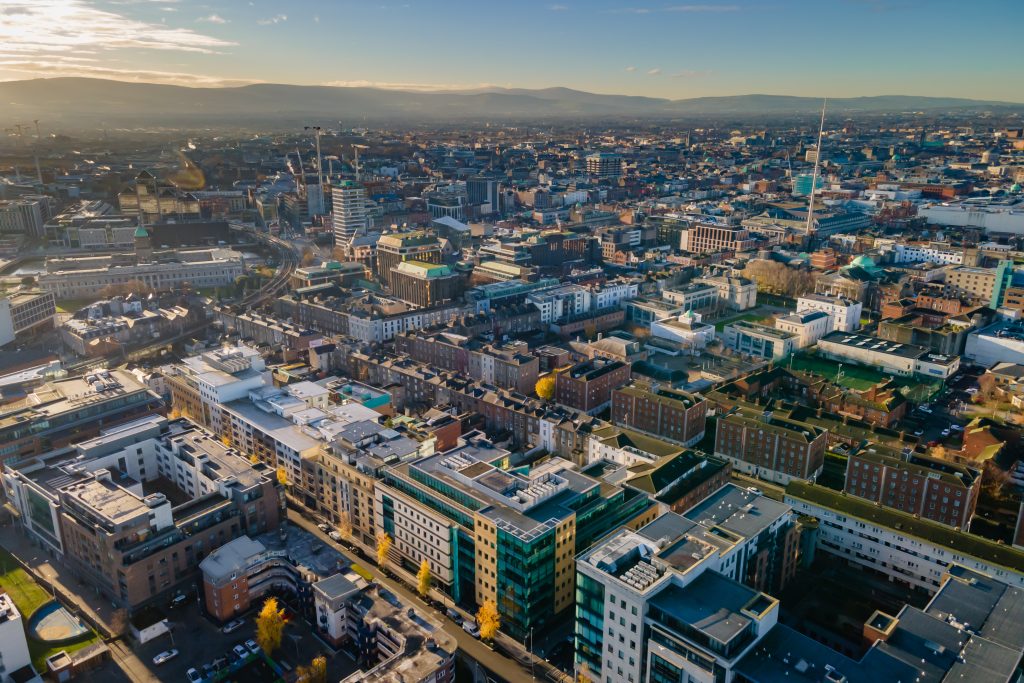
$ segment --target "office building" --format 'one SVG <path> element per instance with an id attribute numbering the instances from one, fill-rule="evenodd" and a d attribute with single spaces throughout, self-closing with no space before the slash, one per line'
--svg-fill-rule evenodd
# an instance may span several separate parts
<path id="1" fill-rule="evenodd" d="M 858 450 L 848 456 L 844 489 L 848 493 L 919 517 L 966 530 L 970 527 L 981 490 L 981 471 L 968 467 L 911 452 L 892 452 L 878 445 Z"/>
<path id="2" fill-rule="evenodd" d="M 331 186 L 332 196 L 332 224 L 335 246 L 341 246 L 350 243 L 353 237 L 366 231 L 369 225 L 366 190 L 361 184 L 349 180 Z"/>
<path id="3" fill-rule="evenodd" d="M 225 429 L 221 417 L 222 405 L 246 397 L 250 392 L 271 385 L 270 374 L 259 351 L 247 346 L 240 345 L 217 349 L 187 358 L 180 363 L 165 366 L 162 370 L 171 392 L 172 404 L 181 414 L 219 434 Z"/>
<path id="4" fill-rule="evenodd" d="M 0 347 L 15 340 L 18 336 L 34 334 L 53 328 L 56 314 L 55 298 L 52 292 L 32 290 L 20 290 L 12 293 L 0 300 Z"/>
<path id="5" fill-rule="evenodd" d="M 843 332 L 832 332 L 818 341 L 818 350 L 824 357 L 843 362 L 851 362 L 876 368 L 890 374 L 904 376 L 918 376 L 929 379 L 946 380 L 957 372 L 960 366 L 960 356 L 934 354 L 927 348 L 910 344 L 895 343 L 875 337 Z"/>
<path id="6" fill-rule="evenodd" d="M 812 346 L 827 333 L 831 331 L 832 325 L 832 320 L 827 313 L 820 311 L 808 311 L 795 313 L 780 317 L 775 319 L 775 328 L 779 330 L 796 336 L 796 347 L 801 348 Z"/>
<path id="7" fill-rule="evenodd" d="M 793 352 L 798 348 L 798 338 L 796 334 L 762 325 L 741 320 L 727 325 L 723 329 L 723 342 L 725 346 L 739 353 L 769 360 L 781 360 Z"/>
<path id="8" fill-rule="evenodd" d="M 11 200 L 0 200 L 0 234 L 7 235 L 19 235 L 31 238 L 39 238 L 44 236 L 44 221 L 49 218 L 49 203 L 51 199 L 47 197 L 47 201 L 22 198 Z"/>
<path id="9" fill-rule="evenodd" d="M 424 231 L 410 231 L 408 232 L 386 234 L 380 237 L 377 244 L 377 274 L 382 283 L 387 286 L 391 286 L 391 274 L 403 261 L 414 261 L 422 263 L 441 264 L 441 249 L 440 244 L 436 236 Z"/>
<path id="10" fill-rule="evenodd" d="M 114 604 L 131 610 L 168 599 L 177 590 L 191 588 L 203 557 L 242 533 L 254 535 L 276 528 L 280 514 L 278 486 L 273 470 L 261 464 L 252 464 L 242 453 L 225 447 L 213 434 L 185 420 L 170 421 L 154 415 L 107 430 L 98 437 L 38 457 L 22 460 L 4 471 L 4 485 L 26 532 L 69 564 L 78 575 Z M 160 482 L 172 485 L 188 501 L 175 506 L 159 488 Z"/>
<path id="11" fill-rule="evenodd" d="M 996 268 L 983 268 L 968 266 L 962 266 L 950 269 L 946 273 L 946 288 L 955 296 L 966 297 L 977 304 L 996 309 L 1002 306 L 1005 298 L 1006 290 L 1012 285 L 1013 267 L 1013 262 L 1008 260 L 1001 260 Z"/>
<path id="12" fill-rule="evenodd" d="M 421 308 L 428 308 L 461 299 L 465 280 L 464 276 L 454 272 L 446 265 L 409 260 L 401 262 L 389 272 L 391 292 L 396 298 Z"/>
<path id="13" fill-rule="evenodd" d="M 808 294 L 798 298 L 796 313 L 820 311 L 829 315 L 830 323 L 829 331 L 851 332 L 860 328 L 863 305 L 860 300 L 852 300 L 841 297 L 835 297 L 818 294 Z"/>
<path id="14" fill-rule="evenodd" d="M 39 680 L 33 667 L 26 634 L 25 622 L 21 613 L 8 593 L 0 588 L 0 680 L 15 682 Z"/>
<path id="15" fill-rule="evenodd" d="M 639 384 L 617 388 L 612 393 L 611 419 L 616 424 L 645 432 L 673 442 L 689 446 L 701 440 L 704 436 L 707 411 L 707 403 L 701 396 L 679 390 Z"/>
<path id="16" fill-rule="evenodd" d="M 202 214 L 199 200 L 189 192 L 181 190 L 173 184 L 165 180 L 159 180 L 150 171 L 143 170 L 136 177 L 131 186 L 118 195 L 119 210 L 123 215 L 139 218 L 144 225 L 168 219 L 185 220 L 200 219 Z"/>
<path id="17" fill-rule="evenodd" d="M 587 174 L 598 178 L 614 178 L 622 175 L 622 157 L 618 153 L 592 153 L 585 158 Z"/>
<path id="18" fill-rule="evenodd" d="M 479 213 L 484 216 L 502 212 L 500 186 L 500 180 L 481 176 L 474 176 L 466 179 L 466 188 L 469 205 L 479 207 Z"/>
<path id="19" fill-rule="evenodd" d="M 730 252 L 737 253 L 753 249 L 757 243 L 746 228 L 738 225 L 732 225 L 722 222 L 710 222 L 710 217 L 701 217 L 701 219 L 693 221 L 686 230 L 681 231 L 679 248 L 683 251 L 700 254 L 722 252 Z"/>
<path id="20" fill-rule="evenodd" d="M 783 484 L 795 479 L 814 480 L 819 476 L 823 468 L 828 439 L 828 431 L 809 423 L 775 415 L 769 410 L 757 416 L 738 410 L 718 418 L 714 451 L 716 456 L 728 459 L 736 470 L 752 476 Z"/>
<path id="21" fill-rule="evenodd" d="M 1000 321 L 968 335 L 965 347 L 964 356 L 973 362 L 986 367 L 991 367 L 1000 362 L 1008 362 L 1024 364 L 1024 321 Z"/>
<path id="22" fill-rule="evenodd" d="M 741 311 L 756 307 L 757 286 L 755 282 L 746 278 L 732 275 L 717 275 L 697 278 L 693 281 L 698 284 L 712 285 L 716 288 L 720 302 L 729 310 Z"/>

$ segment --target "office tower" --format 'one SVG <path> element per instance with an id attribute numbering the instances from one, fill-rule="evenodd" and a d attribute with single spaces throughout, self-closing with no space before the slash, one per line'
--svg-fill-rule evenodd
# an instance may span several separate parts
<path id="1" fill-rule="evenodd" d="M 332 186 L 333 218 L 333 228 L 336 245 L 346 244 L 356 235 L 364 231 L 368 226 L 365 188 L 360 184 L 350 181 L 345 181 Z"/>
<path id="2" fill-rule="evenodd" d="M 391 273 L 402 261 L 415 261 L 431 264 L 441 264 L 441 246 L 435 235 L 422 231 L 410 231 L 408 232 L 383 235 L 378 241 L 377 248 L 377 268 L 378 276 L 385 285 L 391 286 Z"/>
<path id="3" fill-rule="evenodd" d="M 469 205 L 480 207 L 480 214 L 485 215 L 500 212 L 500 202 L 499 181 L 495 179 L 479 176 L 467 178 L 466 187 Z"/>
<path id="4" fill-rule="evenodd" d="M 603 178 L 610 178 L 617 177 L 622 175 L 622 159 L 620 155 L 612 153 L 597 153 L 586 156 L 586 167 L 588 175 Z"/>

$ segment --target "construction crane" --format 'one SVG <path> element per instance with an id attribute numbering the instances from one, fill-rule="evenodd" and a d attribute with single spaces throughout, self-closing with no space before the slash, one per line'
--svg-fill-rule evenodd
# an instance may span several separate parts
<path id="1" fill-rule="evenodd" d="M 351 144 L 354 149 L 355 178 L 356 182 L 360 181 L 361 173 L 360 175 L 359 154 L 359 149 L 369 149 L 369 146 L 360 144 Z"/>

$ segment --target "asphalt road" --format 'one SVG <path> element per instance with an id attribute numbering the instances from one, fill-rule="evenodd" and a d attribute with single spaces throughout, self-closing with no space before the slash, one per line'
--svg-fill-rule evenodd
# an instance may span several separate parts
<path id="1" fill-rule="evenodd" d="M 434 611 L 436 616 L 443 622 L 445 631 L 454 636 L 462 653 L 502 679 L 511 683 L 524 682 L 534 680 L 563 681 L 571 681 L 572 677 L 560 671 L 541 659 L 534 658 L 534 677 L 531 678 L 530 666 L 499 654 L 476 638 L 471 636 L 442 613 L 426 603 L 401 583 L 390 578 L 382 576 L 374 567 L 374 579 L 401 597 L 402 600 L 415 605 L 418 609 Z M 304 518 L 293 510 L 288 510 L 288 521 L 315 535 L 326 544 L 336 549 L 350 561 L 366 565 L 366 561 L 354 553 L 334 542 L 316 527 L 315 523 Z M 525 662 L 529 661 L 530 655 L 516 644 Z M 503 647 L 510 647 L 514 642 L 507 638 L 501 638 Z"/>

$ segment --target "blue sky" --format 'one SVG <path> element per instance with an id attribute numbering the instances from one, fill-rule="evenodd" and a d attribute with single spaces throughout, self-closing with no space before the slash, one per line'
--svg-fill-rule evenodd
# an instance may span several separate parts
<path id="1" fill-rule="evenodd" d="M 412 88 L 535 87 L 564 86 L 590 91 L 674 98 L 752 93 L 841 96 L 912 94 L 1024 101 L 1024 39 L 1024 3 L 1017 0 L 723 0 L 648 2 L 641 0 L 572 0 L 511 2 L 499 0 L 317 1 L 312 0 L 203 2 L 191 0 L 1 0 L 0 5 L 0 80 L 75 75 L 194 85 L 230 85 L 253 82 L 353 85 Z"/>

